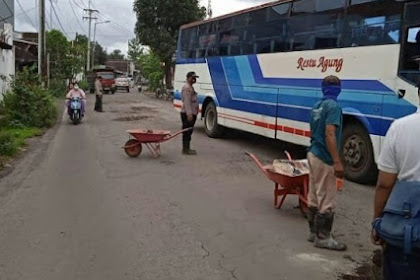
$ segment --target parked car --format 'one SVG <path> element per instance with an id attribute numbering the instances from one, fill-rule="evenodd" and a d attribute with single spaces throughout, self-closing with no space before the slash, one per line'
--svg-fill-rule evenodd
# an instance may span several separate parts
<path id="1" fill-rule="evenodd" d="M 121 77 L 116 79 L 116 90 L 118 90 L 122 89 L 126 91 L 126 92 L 130 92 L 130 84 L 129 79 L 124 77 Z"/>

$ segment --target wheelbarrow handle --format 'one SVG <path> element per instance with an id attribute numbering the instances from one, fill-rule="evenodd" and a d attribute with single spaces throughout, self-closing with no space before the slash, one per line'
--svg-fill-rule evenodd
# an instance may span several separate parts
<path id="1" fill-rule="evenodd" d="M 254 154 L 247 152 L 244 153 L 247 155 L 253 159 L 253 160 L 265 175 L 268 175 L 268 172 L 261 162 Z"/>
<path id="2" fill-rule="evenodd" d="M 165 137 L 163 141 L 167 141 L 172 139 L 185 132 L 193 130 L 195 128 L 188 128 L 184 129 L 172 135 L 168 135 L 166 138 Z"/>

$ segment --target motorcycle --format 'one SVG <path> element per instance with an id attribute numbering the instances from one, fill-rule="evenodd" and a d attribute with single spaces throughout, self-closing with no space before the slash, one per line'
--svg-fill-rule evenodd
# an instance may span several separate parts
<path id="1" fill-rule="evenodd" d="M 70 104 L 69 108 L 70 112 L 69 111 L 70 119 L 74 125 L 78 125 L 81 121 L 83 117 L 82 112 L 82 99 L 78 97 L 74 97 L 70 99 Z"/>

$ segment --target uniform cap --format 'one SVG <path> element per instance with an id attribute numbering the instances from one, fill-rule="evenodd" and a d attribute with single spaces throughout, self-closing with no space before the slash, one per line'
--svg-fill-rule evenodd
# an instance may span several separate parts
<path id="1" fill-rule="evenodd" d="M 191 77 L 195 78 L 199 78 L 199 76 L 194 72 L 190 72 L 187 74 L 187 78 L 191 78 Z"/>

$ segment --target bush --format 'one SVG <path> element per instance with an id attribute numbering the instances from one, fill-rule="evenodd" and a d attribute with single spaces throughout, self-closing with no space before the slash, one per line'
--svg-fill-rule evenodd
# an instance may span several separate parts
<path id="1" fill-rule="evenodd" d="M 88 82 L 85 80 L 80 80 L 82 81 L 78 82 L 79 88 L 85 91 L 87 91 L 89 87 Z"/>
<path id="2" fill-rule="evenodd" d="M 9 157 L 13 156 L 18 153 L 19 148 L 25 145 L 25 139 L 31 138 L 35 136 L 39 136 L 42 134 L 42 130 L 38 128 L 15 127 L 17 128 L 4 128 L 0 130 L 0 157 L 5 157 L 3 156 Z"/>
<path id="3" fill-rule="evenodd" d="M 141 66 L 142 72 L 147 80 L 149 81 L 149 89 L 153 91 L 162 86 L 162 81 L 164 77 L 164 73 L 162 69 L 162 67 L 160 63 L 159 57 L 152 52 L 149 52 L 151 53 L 141 55 L 139 59 L 139 63 Z"/>
<path id="4" fill-rule="evenodd" d="M 13 121 L 18 122 L 24 126 L 43 128 L 52 126 L 55 122 L 57 115 L 57 110 L 55 101 L 50 92 L 43 88 L 40 84 L 38 75 L 33 73 L 32 69 L 25 69 L 17 75 L 15 80 L 12 84 L 12 90 L 7 93 L 4 97 L 4 112 L 6 120 L 11 123 Z"/>
<path id="5" fill-rule="evenodd" d="M 9 131 L 0 131 L 0 155 L 5 156 L 12 156 L 16 154 L 18 150 L 18 146 L 16 144 L 14 140 L 15 139 L 13 133 L 12 133 Z"/>
<path id="6" fill-rule="evenodd" d="M 67 86 L 64 80 L 58 79 L 54 79 L 50 80 L 49 90 L 51 94 L 55 97 L 64 97 L 67 93 Z"/>

